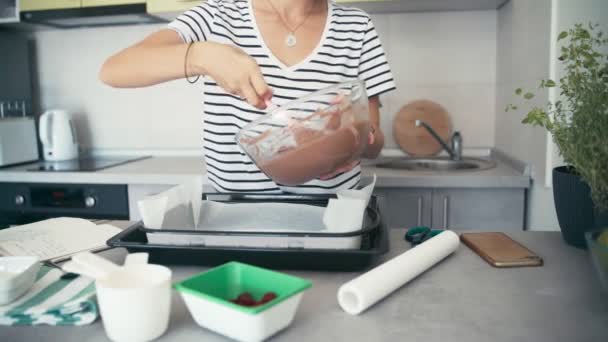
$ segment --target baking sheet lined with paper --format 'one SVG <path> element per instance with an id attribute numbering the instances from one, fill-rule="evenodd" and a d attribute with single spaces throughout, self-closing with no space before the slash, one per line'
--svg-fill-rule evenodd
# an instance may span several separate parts
<path id="1" fill-rule="evenodd" d="M 366 210 L 375 185 L 375 176 L 373 181 L 363 189 L 339 191 L 336 198 L 330 198 L 325 207 L 321 206 L 295 203 L 260 202 L 256 203 L 225 203 L 202 200 L 198 182 L 184 184 L 157 195 L 142 200 L 138 204 L 149 242 L 158 244 L 181 245 L 272 247 L 281 247 L 292 246 L 316 248 L 359 248 L 361 236 L 356 233 L 364 228 L 366 217 Z M 331 241 L 322 237 L 288 237 L 295 233 L 305 234 L 324 233 L 328 235 L 350 234 L 350 236 L 334 236 Z M 280 233 L 283 235 L 270 238 L 266 235 L 256 237 L 254 233 Z M 233 235 L 211 234 L 214 232 L 221 232 Z M 249 233 L 246 237 L 237 233 Z"/>

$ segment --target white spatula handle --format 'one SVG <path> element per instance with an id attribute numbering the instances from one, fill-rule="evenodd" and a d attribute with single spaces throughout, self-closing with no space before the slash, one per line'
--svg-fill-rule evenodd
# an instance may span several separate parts
<path id="1" fill-rule="evenodd" d="M 97 279 L 104 278 L 109 274 L 115 271 L 119 270 L 119 266 L 106 259 L 92 253 L 88 252 L 84 252 L 76 254 L 72 258 L 72 262 L 81 267 L 92 272 L 97 275 L 98 275 Z"/>
<path id="2" fill-rule="evenodd" d="M 131 253 L 133 254 L 128 254 L 125 259 L 124 266 L 130 265 L 136 265 L 147 264 L 148 262 L 148 253 Z"/>

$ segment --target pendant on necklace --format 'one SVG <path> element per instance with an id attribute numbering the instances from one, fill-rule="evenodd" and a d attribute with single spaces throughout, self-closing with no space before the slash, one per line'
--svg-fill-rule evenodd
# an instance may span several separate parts
<path id="1" fill-rule="evenodd" d="M 287 36 L 285 42 L 286 46 L 288 47 L 292 47 L 296 45 L 297 44 L 297 40 L 296 36 L 292 33 L 290 32 Z"/>

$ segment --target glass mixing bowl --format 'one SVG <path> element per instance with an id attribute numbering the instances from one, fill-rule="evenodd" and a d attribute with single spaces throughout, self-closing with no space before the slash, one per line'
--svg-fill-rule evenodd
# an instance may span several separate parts
<path id="1" fill-rule="evenodd" d="M 290 102 L 272 111 L 242 128 L 236 136 L 237 143 L 261 170 L 276 183 L 290 186 L 302 184 L 322 175 L 329 173 L 344 165 L 357 159 L 365 152 L 371 127 L 370 122 L 368 100 L 363 81 L 359 80 L 337 84 Z"/>

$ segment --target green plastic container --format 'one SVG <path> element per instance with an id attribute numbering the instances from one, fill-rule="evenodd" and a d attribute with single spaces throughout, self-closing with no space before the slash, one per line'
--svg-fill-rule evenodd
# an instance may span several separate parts
<path id="1" fill-rule="evenodd" d="M 273 271 L 237 262 L 231 262 L 194 276 L 175 284 L 174 288 L 181 294 L 193 318 L 199 325 L 240 341 L 259 341 L 263 340 L 289 325 L 294 317 L 303 291 L 312 286 L 311 282 L 304 279 Z M 230 302 L 244 292 L 249 292 L 257 301 L 267 292 L 273 292 L 277 295 L 275 299 L 263 305 L 255 307 L 246 307 Z"/>

